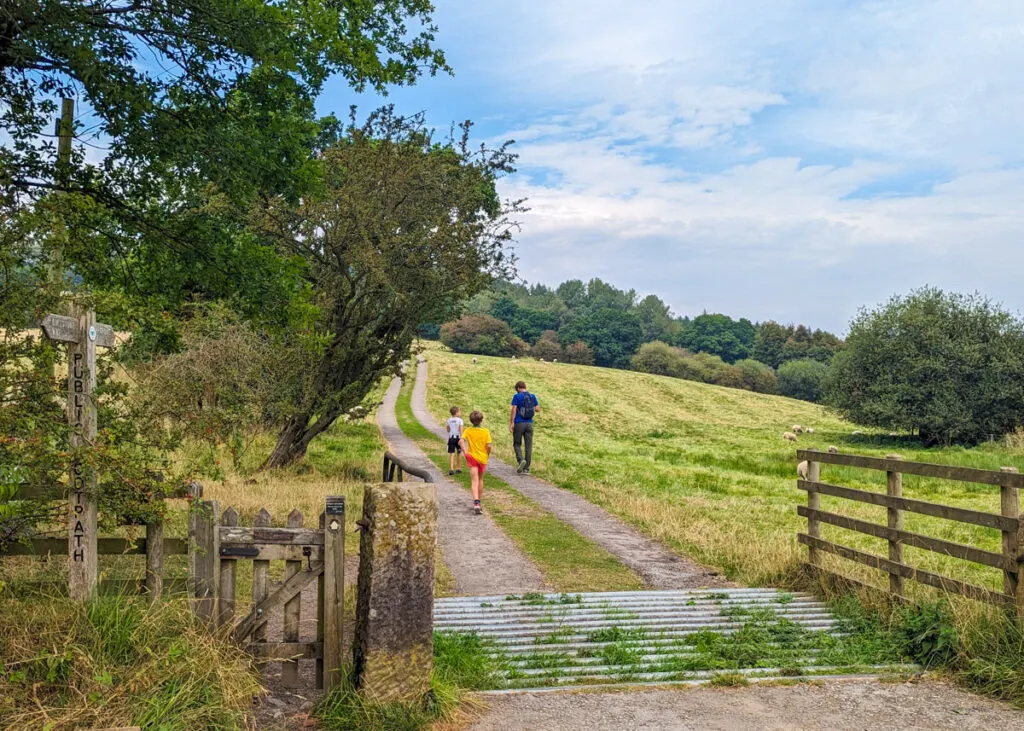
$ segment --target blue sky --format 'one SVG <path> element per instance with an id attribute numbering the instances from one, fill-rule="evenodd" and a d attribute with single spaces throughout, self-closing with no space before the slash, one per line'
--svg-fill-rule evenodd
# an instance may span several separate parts
<path id="1" fill-rule="evenodd" d="M 544 0 L 436 0 L 439 40 L 456 72 L 394 91 L 389 98 L 403 112 L 424 111 L 437 128 L 469 118 L 481 140 L 517 139 L 520 172 L 502 182 L 503 195 L 530 198 L 517 248 L 521 277 L 532 283 L 601 277 L 621 287 L 660 295 L 679 315 L 718 311 L 759 320 L 797 321 L 842 332 L 858 308 L 925 284 L 963 291 L 980 290 L 1015 311 L 1024 309 L 1021 242 L 1024 225 L 1024 146 L 1020 141 L 1024 107 L 1024 2 L 1014 0 L 898 0 L 867 2 L 832 0 Z M 331 82 L 321 100 L 320 110 L 344 113 L 352 101 L 367 110 L 381 101 L 372 95 L 355 96 L 340 82 Z"/>

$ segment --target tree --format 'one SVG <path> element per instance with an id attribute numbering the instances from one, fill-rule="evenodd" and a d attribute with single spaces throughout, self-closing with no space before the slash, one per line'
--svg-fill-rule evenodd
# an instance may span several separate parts
<path id="1" fill-rule="evenodd" d="M 530 351 L 531 354 L 534 358 L 552 361 L 559 359 L 565 360 L 565 355 L 563 350 L 557 339 L 557 333 L 551 330 L 548 330 L 543 332 Z"/>
<path id="2" fill-rule="evenodd" d="M 565 324 L 559 331 L 559 341 L 566 342 L 582 341 L 593 350 L 595 363 L 600 366 L 624 368 L 628 366 L 630 358 L 642 342 L 642 329 L 638 318 L 634 314 L 610 307 L 604 307 L 581 315 Z"/>
<path id="3" fill-rule="evenodd" d="M 676 337 L 678 333 L 678 326 L 673 319 L 668 305 L 655 295 L 648 295 L 635 305 L 634 311 L 640 319 L 643 332 L 644 342 L 650 342 L 656 340 L 667 342 Z"/>
<path id="4" fill-rule="evenodd" d="M 772 394 L 776 393 L 778 389 L 778 381 L 775 371 L 769 366 L 754 359 L 743 359 L 734 364 L 742 378 L 743 388 L 759 393 Z"/>
<path id="5" fill-rule="evenodd" d="M 515 334 L 519 337 L 529 342 L 535 342 L 544 331 L 558 328 L 559 318 L 557 314 L 533 309 L 521 306 L 508 296 L 503 296 L 493 304 L 489 314 L 509 324 Z"/>
<path id="6" fill-rule="evenodd" d="M 455 352 L 496 356 L 524 355 L 528 348 L 527 344 L 515 335 L 507 323 L 487 315 L 466 315 L 456 321 L 450 322 L 442 326 L 440 334 L 441 342 Z"/>
<path id="7" fill-rule="evenodd" d="M 946 293 L 936 288 L 922 288 L 904 296 L 896 296 L 876 310 L 864 310 L 853 320 L 845 347 L 835 357 L 827 387 L 827 403 L 847 418 L 871 426 L 912 431 L 916 429 L 927 444 L 948 443 L 974 444 L 993 435 L 1005 434 L 1024 424 L 1024 322 L 977 294 Z"/>
<path id="8" fill-rule="evenodd" d="M 820 329 L 812 331 L 804 325 L 781 325 L 773 320 L 758 324 L 752 351 L 752 357 L 776 369 L 785 361 L 809 358 L 827 364 L 842 346 L 842 341 L 834 335 Z"/>
<path id="9" fill-rule="evenodd" d="M 744 318 L 736 321 L 726 315 L 704 313 L 682 327 L 677 340 L 678 345 L 692 352 L 703 352 L 719 356 L 728 363 L 733 363 L 738 360 L 748 357 L 754 344 L 755 330 L 751 322 Z"/>
<path id="10" fill-rule="evenodd" d="M 594 356 L 592 351 L 586 344 L 581 341 L 577 341 L 565 347 L 565 360 L 569 363 L 589 366 L 594 364 Z"/>
<path id="11" fill-rule="evenodd" d="M 778 391 L 781 395 L 813 402 L 818 402 L 822 399 L 825 380 L 829 367 L 812 359 L 797 360 L 787 361 L 780 366 L 777 373 L 778 383 Z"/>
<path id="12" fill-rule="evenodd" d="M 401 118 L 387 108 L 375 112 L 361 127 L 353 122 L 344 137 L 322 155 L 324 191 L 293 206 L 279 199 L 258 224 L 265 235 L 274 240 L 285 254 L 301 257 L 320 317 L 312 330 L 295 336 L 309 353 L 302 398 L 286 422 L 266 466 L 283 466 L 303 456 L 311 440 L 328 428 L 341 415 L 362 402 L 369 391 L 408 358 L 418 324 L 447 316 L 450 302 L 463 301 L 487 285 L 492 274 L 506 274 L 511 266 L 504 249 L 517 225 L 512 218 L 521 207 L 514 201 L 501 202 L 495 191 L 495 179 L 512 171 L 514 156 L 507 147 L 470 149 L 468 122 L 459 139 L 438 140 L 424 127 L 422 117 Z M 445 298 L 427 295 L 436 292 L 445 292 Z"/>
<path id="13" fill-rule="evenodd" d="M 636 371 L 658 375 L 677 377 L 681 377 L 682 363 L 687 354 L 683 350 L 659 341 L 642 344 L 631 360 L 631 368 Z"/>

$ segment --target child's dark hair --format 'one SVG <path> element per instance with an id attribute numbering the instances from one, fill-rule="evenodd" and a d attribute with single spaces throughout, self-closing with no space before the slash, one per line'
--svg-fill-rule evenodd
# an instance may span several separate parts
<path id="1" fill-rule="evenodd" d="M 452 406 L 450 409 L 450 413 L 453 417 L 454 416 L 459 412 L 459 407 L 457 406 Z"/>
<path id="2" fill-rule="evenodd" d="M 520 380 L 515 385 L 515 390 L 519 391 L 520 390 L 526 390 L 527 388 L 526 384 L 525 382 Z"/>
<path id="3" fill-rule="evenodd" d="M 478 427 L 483 422 L 484 416 L 481 411 L 475 410 L 470 414 L 470 420 L 473 426 Z"/>

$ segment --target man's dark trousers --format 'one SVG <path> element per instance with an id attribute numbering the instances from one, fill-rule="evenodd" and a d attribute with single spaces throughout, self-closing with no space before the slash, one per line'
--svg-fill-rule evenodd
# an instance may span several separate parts
<path id="1" fill-rule="evenodd" d="M 515 422 L 513 430 L 513 440 L 514 448 L 517 464 L 521 464 L 524 460 L 522 448 L 525 441 L 525 469 L 529 469 L 531 464 L 532 457 L 533 425 L 533 421 L 525 421 L 521 422 Z"/>

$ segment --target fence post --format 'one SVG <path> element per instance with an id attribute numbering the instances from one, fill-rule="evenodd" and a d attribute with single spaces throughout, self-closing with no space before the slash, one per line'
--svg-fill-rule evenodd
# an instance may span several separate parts
<path id="1" fill-rule="evenodd" d="M 161 597 L 163 588 L 164 530 L 163 522 L 158 520 L 147 523 L 146 530 L 146 589 L 151 601 L 155 601 Z"/>
<path id="2" fill-rule="evenodd" d="M 1019 491 L 1017 487 L 1000 486 L 1002 516 L 1018 519 L 1018 526 L 1016 531 L 1002 531 L 1003 554 L 1017 566 L 1017 571 L 1004 570 L 1004 593 L 1015 598 L 1018 616 L 1024 617 L 1024 581 L 1021 581 L 1021 573 L 1024 569 L 1024 563 L 1020 560 L 1024 558 L 1024 523 L 1021 519 L 1019 505 Z M 1009 473 L 1017 473 L 1018 469 L 1014 467 L 1002 467 L 1001 471 Z"/>
<path id="3" fill-rule="evenodd" d="M 227 627 L 233 620 L 235 609 L 236 571 L 236 560 L 232 558 L 219 558 L 219 600 L 217 616 L 217 627 Z M 238 515 L 233 507 L 229 507 L 223 514 L 221 525 L 231 527 L 238 526 Z M 216 526 L 214 530 L 218 532 Z"/>
<path id="4" fill-rule="evenodd" d="M 887 471 L 887 496 L 897 498 L 902 497 L 902 473 L 895 471 Z M 888 528 L 894 530 L 903 530 L 903 511 L 893 507 L 887 507 Z M 891 561 L 903 564 L 903 546 L 901 541 L 890 538 L 888 542 L 888 556 Z M 889 583 L 890 593 L 897 596 L 903 596 L 904 586 L 902 574 L 889 572 Z M 902 456 L 897 454 L 888 454 L 885 459 L 894 460 L 902 460 Z"/>
<path id="5" fill-rule="evenodd" d="M 217 609 L 217 595 L 219 571 L 219 533 L 217 526 L 220 516 L 219 502 L 215 501 L 194 501 L 189 518 L 189 547 L 190 571 L 193 583 L 194 611 L 202 620 L 212 625 Z"/>
<path id="6" fill-rule="evenodd" d="M 324 551 L 324 602 L 323 623 L 324 629 L 323 662 L 324 669 L 323 684 L 324 691 L 328 692 L 340 683 L 343 660 L 343 622 L 345 523 L 345 500 L 343 496 L 327 496 L 325 508 Z"/>
<path id="7" fill-rule="evenodd" d="M 268 597 L 268 582 L 269 560 L 253 559 L 252 597 L 253 607 L 257 606 Z M 254 528 L 264 528 L 271 527 L 272 523 L 271 515 L 265 508 L 261 508 L 253 522 Z M 252 641 L 256 643 L 266 642 L 267 623 L 262 623 L 253 631 Z"/>
<path id="8" fill-rule="evenodd" d="M 285 604 L 283 614 L 283 633 L 282 640 L 286 643 L 298 642 L 301 617 L 301 592 Z M 281 682 L 284 687 L 293 688 L 298 686 L 298 660 L 284 660 L 281 665 Z M 302 528 L 304 519 L 303 514 L 294 508 L 288 515 L 287 528 Z M 285 582 L 301 570 L 302 561 L 287 561 L 284 576 Z"/>
<path id="9" fill-rule="evenodd" d="M 807 482 L 820 482 L 820 462 L 808 460 Z M 821 538 L 820 522 L 813 514 L 808 516 L 808 535 L 814 538 Z M 808 491 L 807 504 L 809 510 L 816 511 L 820 510 L 820 493 L 813 491 Z M 808 560 L 811 566 L 820 569 L 821 562 L 819 550 L 814 547 L 808 547 Z"/>
<path id="10" fill-rule="evenodd" d="M 325 575 L 326 571 L 322 571 L 318 577 L 317 582 L 317 633 L 316 638 L 322 649 L 325 647 Z M 324 662 L 323 651 L 320 657 L 315 660 L 315 685 L 317 689 L 324 689 Z M 325 531 L 326 519 L 326 514 L 321 512 L 318 525 L 321 531 Z M 326 549 L 324 557 L 326 563 Z"/>

